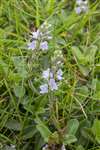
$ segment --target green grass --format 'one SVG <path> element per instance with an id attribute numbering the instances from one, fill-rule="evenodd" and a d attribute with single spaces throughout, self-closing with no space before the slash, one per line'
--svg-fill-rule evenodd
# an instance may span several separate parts
<path id="1" fill-rule="evenodd" d="M 75 4 L 74 0 L 22 0 L 1 0 L 0 3 L 0 150 L 41 150 L 42 146 L 48 143 L 52 150 L 60 150 L 63 143 L 66 147 L 66 150 L 100 150 L 100 20 L 100 0 L 89 0 L 89 12 L 78 15 L 74 12 Z M 63 79 L 57 91 L 51 92 L 50 90 L 48 94 L 41 95 L 39 91 L 39 86 L 43 83 L 43 79 L 41 77 L 42 71 L 51 66 L 55 67 L 55 64 L 51 64 L 52 57 L 56 56 L 61 51 L 63 55 L 57 58 L 62 60 L 63 64 L 62 68 L 63 72 Z M 27 49 L 27 45 L 30 39 L 30 34 L 34 27 L 35 31 L 45 21 L 52 25 L 52 35 L 53 39 L 50 40 L 48 53 L 36 52 Z M 15 148 L 10 146 L 15 144 Z M 56 148 L 52 149 L 54 145 Z"/>

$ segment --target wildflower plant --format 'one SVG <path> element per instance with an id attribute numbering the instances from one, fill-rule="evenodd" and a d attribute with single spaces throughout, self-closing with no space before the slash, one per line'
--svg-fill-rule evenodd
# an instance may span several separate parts
<path id="1" fill-rule="evenodd" d="M 99 0 L 94 1 L 92 0 L 74 0 L 68 1 L 64 0 L 60 1 L 46 0 L 25 0 L 21 1 L 15 0 L 13 1 L 1 0 L 0 7 L 0 150 L 56 150 L 100 150 L 100 72 L 100 35 L 99 14 L 100 4 Z"/>
<path id="2" fill-rule="evenodd" d="M 35 50 L 37 51 L 38 49 L 43 51 L 47 51 L 47 50 L 49 51 L 48 45 L 48 41 L 46 40 L 50 40 L 52 39 L 50 28 L 51 28 L 51 24 L 49 24 L 46 22 L 45 22 L 39 27 L 40 28 L 36 30 L 38 31 L 32 32 L 32 37 L 31 41 L 28 45 L 28 49 Z M 48 90 L 55 91 L 53 90 L 58 90 L 58 84 L 56 82 L 57 79 L 58 81 L 62 80 L 63 76 L 62 78 L 63 73 L 61 69 L 58 69 L 57 71 L 57 67 L 55 63 L 52 67 L 51 65 L 51 68 L 56 67 L 54 71 L 54 68 L 53 70 L 49 68 L 48 69 L 43 71 L 42 76 L 43 79 L 45 79 L 45 83 L 41 85 L 40 86 L 40 93 L 43 94 L 47 93 L 50 91 Z M 53 58 L 54 56 L 55 54 L 54 53 L 53 57 L 51 56 L 51 63 L 52 65 L 53 61 L 59 59 L 59 56 L 62 57 L 64 57 L 60 55 L 62 53 L 58 53 L 60 54 L 57 54 L 57 56 L 55 56 L 55 58 Z M 60 61 L 60 59 L 59 62 L 55 62 L 59 64 Z M 55 79 L 56 77 L 56 81 Z M 34 51 L 33 52 L 34 54 Z"/>

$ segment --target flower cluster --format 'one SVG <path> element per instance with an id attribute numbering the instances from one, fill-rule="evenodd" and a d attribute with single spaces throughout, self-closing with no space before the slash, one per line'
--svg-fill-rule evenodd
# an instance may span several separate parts
<path id="1" fill-rule="evenodd" d="M 85 1 L 81 0 L 76 0 L 76 5 L 75 10 L 77 14 L 79 14 L 83 12 L 87 12 L 88 10 L 88 1 L 86 0 Z"/>
<path id="2" fill-rule="evenodd" d="M 53 71 L 50 70 L 50 68 L 46 69 L 48 70 L 43 71 L 42 76 L 45 80 L 46 82 L 46 83 L 41 85 L 40 88 L 40 93 L 43 94 L 48 93 L 49 90 L 53 91 L 58 89 L 58 85 L 55 80 L 55 78 L 59 81 L 63 79 L 62 74 L 63 76 L 63 73 L 61 69 L 60 69 L 57 71 L 55 77 Z"/>
<path id="3" fill-rule="evenodd" d="M 47 22 L 44 22 L 37 31 L 33 32 L 32 33 L 32 38 L 31 36 L 32 39 L 30 43 L 28 43 L 28 49 L 35 50 L 36 49 L 37 50 L 38 49 L 43 51 L 47 51 L 48 49 L 48 42 L 51 38 L 52 40 L 52 37 L 50 33 L 51 33 L 50 28 L 51 28 L 51 24 L 47 24 Z"/>
<path id="4" fill-rule="evenodd" d="M 55 65 L 56 69 L 58 67 L 62 67 L 63 63 L 63 58 L 64 60 L 63 55 L 61 50 L 55 50 L 52 58 L 51 57 L 51 61 L 54 67 Z"/>

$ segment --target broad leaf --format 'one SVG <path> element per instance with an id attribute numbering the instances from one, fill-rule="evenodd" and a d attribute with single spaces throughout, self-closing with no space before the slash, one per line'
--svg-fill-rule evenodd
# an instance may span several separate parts
<path id="1" fill-rule="evenodd" d="M 39 131 L 45 142 L 48 142 L 49 138 L 52 133 L 44 123 L 45 122 L 43 122 L 38 118 L 36 118 L 36 121 L 38 124 L 36 127 L 38 131 Z"/>
<path id="2" fill-rule="evenodd" d="M 96 141 L 100 144 L 100 120 L 96 119 L 95 119 L 92 127 L 92 131 L 95 136 Z"/>
<path id="3" fill-rule="evenodd" d="M 82 53 L 78 47 L 74 46 L 73 48 L 72 46 L 72 52 L 76 59 L 78 60 L 79 64 L 82 64 L 80 63 L 85 62 L 85 58 L 83 53 Z"/>
<path id="4" fill-rule="evenodd" d="M 10 120 L 6 123 L 5 128 L 6 126 L 9 130 L 10 129 L 17 131 L 20 131 L 21 130 L 21 126 L 19 122 L 18 121 L 13 119 L 14 120 Z"/>
<path id="5" fill-rule="evenodd" d="M 68 134 L 68 135 L 65 136 L 63 141 L 64 145 L 67 145 L 73 143 L 77 141 L 77 138 L 73 135 Z"/>
<path id="6" fill-rule="evenodd" d="M 77 119 L 73 119 L 69 120 L 69 122 L 67 124 L 67 134 L 74 135 L 75 135 L 79 126 L 79 123 Z"/>
<path id="7" fill-rule="evenodd" d="M 17 85 L 15 86 L 14 87 L 14 92 L 16 96 L 16 97 L 20 98 L 24 96 L 25 92 L 25 88 L 21 86 Z"/>
<path id="8" fill-rule="evenodd" d="M 79 145 L 76 150 L 85 150 L 82 145 Z"/>
<path id="9" fill-rule="evenodd" d="M 31 125 L 29 126 L 28 127 L 24 129 L 23 134 L 22 136 L 24 140 L 26 140 L 33 137 L 36 133 L 37 132 L 36 127 L 35 129 L 33 125 Z"/>

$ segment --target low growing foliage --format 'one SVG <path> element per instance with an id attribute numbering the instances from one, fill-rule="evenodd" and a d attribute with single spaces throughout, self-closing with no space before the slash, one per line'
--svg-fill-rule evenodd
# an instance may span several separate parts
<path id="1" fill-rule="evenodd" d="M 27 0 L 1 0 L 0 3 L 0 150 L 100 150 L 100 21 L 100 0 Z"/>

